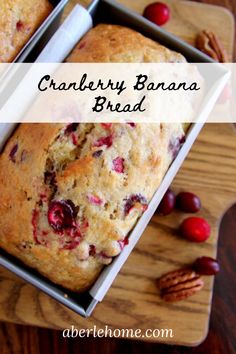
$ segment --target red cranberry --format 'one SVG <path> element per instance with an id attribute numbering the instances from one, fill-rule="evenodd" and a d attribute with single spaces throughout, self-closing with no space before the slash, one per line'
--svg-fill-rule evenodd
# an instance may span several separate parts
<path id="1" fill-rule="evenodd" d="M 180 232 L 182 236 L 190 241 L 197 242 L 202 242 L 206 241 L 209 237 L 211 232 L 211 228 L 207 221 L 205 219 L 198 217 L 191 217 L 187 218 L 181 223 L 180 228 Z"/>
<path id="2" fill-rule="evenodd" d="M 204 257 L 197 258 L 197 259 L 193 265 L 194 270 L 199 274 L 202 275 L 213 275 L 217 274 L 220 270 L 220 267 L 218 261 L 210 257 L 202 256 Z"/>
<path id="3" fill-rule="evenodd" d="M 156 2 L 147 6 L 144 11 L 143 16 L 152 22 L 160 26 L 164 24 L 169 20 L 170 16 L 170 12 L 169 7 L 165 4 L 161 2 Z"/>
<path id="4" fill-rule="evenodd" d="M 87 197 L 90 203 L 96 205 L 102 205 L 104 203 L 102 199 L 101 200 L 98 196 L 90 194 L 87 196 Z"/>
<path id="5" fill-rule="evenodd" d="M 124 158 L 118 157 L 114 159 L 113 162 L 113 168 L 112 168 L 115 172 L 120 173 L 124 173 Z"/>
<path id="6" fill-rule="evenodd" d="M 124 211 L 125 215 L 128 215 L 135 205 L 136 203 L 140 203 L 142 206 L 143 211 L 145 211 L 147 208 L 147 201 L 145 197 L 140 194 L 132 195 L 127 199 L 124 207 Z"/>
<path id="7" fill-rule="evenodd" d="M 169 143 L 169 150 L 172 155 L 172 156 L 174 160 L 177 156 L 180 149 L 182 145 L 185 141 L 185 136 L 183 136 L 179 138 L 172 138 Z"/>
<path id="8" fill-rule="evenodd" d="M 111 135 L 110 135 L 106 137 L 102 137 L 97 140 L 93 145 L 93 146 L 98 147 L 100 147 L 104 145 L 108 147 L 110 147 L 112 145 L 113 141 L 113 139 Z"/>
<path id="9" fill-rule="evenodd" d="M 130 127 L 135 128 L 136 127 L 136 123 L 130 122 L 128 123 L 127 123 Z"/>
<path id="10" fill-rule="evenodd" d="M 157 213 L 165 216 L 166 215 L 170 214 L 173 210 L 175 206 L 176 198 L 176 197 L 174 193 L 171 189 L 168 189 L 160 203 L 157 209 Z"/>
<path id="11" fill-rule="evenodd" d="M 118 240 L 118 241 L 121 251 L 123 250 L 125 246 L 129 244 L 129 239 L 130 238 L 126 237 L 122 240 Z"/>
<path id="12" fill-rule="evenodd" d="M 74 133 L 72 133 L 71 136 L 72 141 L 73 145 L 77 146 L 78 144 L 78 138 L 76 134 Z"/>
<path id="13" fill-rule="evenodd" d="M 52 201 L 49 206 L 48 211 L 48 221 L 50 225 L 55 231 L 59 232 L 68 227 L 68 228 L 73 226 L 75 214 L 75 207 L 72 201 L 66 201 L 60 200 L 62 201 Z"/>
<path id="14" fill-rule="evenodd" d="M 112 123 L 101 123 L 101 126 L 106 130 L 108 130 L 112 127 Z"/>
<path id="15" fill-rule="evenodd" d="M 83 42 L 82 41 L 78 48 L 79 50 L 84 48 L 86 44 L 86 41 Z"/>
<path id="16" fill-rule="evenodd" d="M 71 133 L 76 131 L 79 124 L 80 123 L 71 123 L 67 125 L 64 131 L 64 134 L 67 135 L 71 134 Z"/>
<path id="17" fill-rule="evenodd" d="M 13 162 L 15 163 L 16 161 L 16 154 L 18 150 L 18 144 L 15 144 L 12 148 L 9 154 L 9 159 Z"/>
<path id="18" fill-rule="evenodd" d="M 198 196 L 190 192 L 180 192 L 177 196 L 176 201 L 176 205 L 178 209 L 184 212 L 189 213 L 194 213 L 199 211 L 201 207 L 201 202 Z"/>
<path id="19" fill-rule="evenodd" d="M 24 25 L 22 21 L 20 20 L 16 23 L 16 27 L 17 31 L 22 31 L 24 29 Z"/>

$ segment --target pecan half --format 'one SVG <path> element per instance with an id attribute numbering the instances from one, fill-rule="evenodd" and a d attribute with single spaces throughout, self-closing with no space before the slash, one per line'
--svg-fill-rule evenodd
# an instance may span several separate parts
<path id="1" fill-rule="evenodd" d="M 218 37 L 211 31 L 207 30 L 203 30 L 203 31 L 199 33 L 196 39 L 196 47 L 201 51 L 209 56 L 215 60 L 222 63 L 230 61 L 228 60 L 228 56 L 226 52 L 226 51 Z"/>
<path id="2" fill-rule="evenodd" d="M 158 282 L 159 287 L 161 292 L 161 296 L 165 301 L 170 302 L 174 302 L 178 301 L 183 300 L 194 294 L 199 291 L 203 287 L 204 283 L 201 277 L 191 269 L 181 269 L 168 273 L 160 278 Z"/>

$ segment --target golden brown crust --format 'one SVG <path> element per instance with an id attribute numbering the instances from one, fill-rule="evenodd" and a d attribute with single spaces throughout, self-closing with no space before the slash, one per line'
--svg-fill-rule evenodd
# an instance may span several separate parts
<path id="1" fill-rule="evenodd" d="M 133 30 L 119 25 L 113 25 L 99 24 L 87 33 L 83 39 L 79 42 L 70 55 L 67 60 L 69 62 L 135 62 L 181 62 L 185 61 L 184 57 L 180 54 L 170 50 L 169 49 Z"/>
<path id="2" fill-rule="evenodd" d="M 160 183 L 180 144 L 184 132 L 181 124 L 83 124 L 68 126 L 56 124 L 21 124 L 9 140 L 0 158 L 0 184 L 1 188 L 0 219 L 0 246 L 46 276 L 53 281 L 71 290 L 82 291 L 90 287 L 105 264 L 111 262 L 112 258 L 121 252 L 127 235 L 144 211 Z M 88 33 L 70 56 L 69 61 L 124 61 L 151 60 L 155 61 L 166 60 L 182 60 L 182 56 L 172 52 L 131 30 L 118 26 L 100 25 Z"/>
<path id="3" fill-rule="evenodd" d="M 52 10 L 52 6 L 48 0 L 0 0 L 0 62 L 12 62 L 17 55 L 30 38 L 35 31 Z"/>

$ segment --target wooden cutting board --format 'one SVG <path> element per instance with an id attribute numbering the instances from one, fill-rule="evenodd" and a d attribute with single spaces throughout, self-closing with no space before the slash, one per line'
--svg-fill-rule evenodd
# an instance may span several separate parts
<path id="1" fill-rule="evenodd" d="M 97 306 L 91 318 L 85 320 L 4 269 L 0 267 L 0 320 L 60 329 L 73 325 L 78 328 L 91 328 L 95 325 L 99 328 L 105 328 L 106 324 L 110 328 L 173 329 L 174 338 L 140 338 L 141 340 L 161 342 L 191 346 L 199 344 L 207 334 L 212 297 L 213 279 L 209 277 L 205 279 L 205 286 L 202 291 L 185 301 L 174 304 L 167 304 L 160 299 L 156 285 L 156 279 L 162 274 L 190 263 L 199 256 L 206 255 L 215 257 L 217 249 L 218 228 L 222 214 L 236 199 L 236 136 L 232 126 L 228 124 L 207 124 L 204 128 L 180 171 L 174 181 L 173 188 L 176 192 L 183 190 L 195 192 L 201 198 L 203 207 L 199 215 L 205 217 L 212 226 L 212 234 L 208 242 L 201 244 L 195 244 L 184 241 L 177 234 L 176 229 L 185 215 L 177 212 L 167 217 L 154 216 L 139 242 L 121 271 L 102 303 Z M 197 32 L 204 28 L 210 28 L 220 36 L 231 55 L 233 44 L 233 20 L 229 12 L 219 7 L 183 1 L 166 1 L 171 5 L 172 19 L 165 28 L 192 43 Z M 147 2 L 143 0 L 121 1 L 141 13 Z M 67 12 L 72 7 L 70 3 Z"/>
<path id="2" fill-rule="evenodd" d="M 171 20 L 161 27 L 180 37 L 189 43 L 194 44 L 197 33 L 204 29 L 212 30 L 214 32 L 218 35 L 230 55 L 233 51 L 234 35 L 234 18 L 231 12 L 227 9 L 219 6 L 211 5 L 190 1 L 168 0 L 162 0 L 170 7 L 171 13 Z M 150 3 L 154 2 L 154 0 L 117 0 L 118 2 L 140 14 L 142 14 L 145 7 Z M 70 0 L 64 12 L 64 17 L 68 14 L 76 3 L 82 4 L 83 6 L 87 6 L 90 2 L 90 0 Z"/>

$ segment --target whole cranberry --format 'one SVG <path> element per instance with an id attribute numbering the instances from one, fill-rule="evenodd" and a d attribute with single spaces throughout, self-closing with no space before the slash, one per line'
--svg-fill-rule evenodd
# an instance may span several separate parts
<path id="1" fill-rule="evenodd" d="M 144 10 L 143 16 L 152 22 L 160 26 L 163 25 L 169 20 L 170 16 L 170 12 L 169 7 L 165 4 L 161 2 L 156 2 L 147 6 Z"/>
<path id="2" fill-rule="evenodd" d="M 180 226 L 180 233 L 182 236 L 190 241 L 195 242 L 202 242 L 206 241 L 209 237 L 211 232 L 211 228 L 207 221 L 205 219 L 198 217 L 190 217 L 183 220 L 183 221 Z"/>
<path id="3" fill-rule="evenodd" d="M 177 195 L 176 202 L 176 207 L 180 210 L 187 213 L 194 213 L 199 211 L 201 207 L 201 202 L 198 196 L 190 192 L 181 192 Z"/>
<path id="4" fill-rule="evenodd" d="M 58 201 L 52 201 L 49 206 L 48 211 L 48 221 L 51 227 L 56 231 L 61 231 L 66 228 L 69 227 L 73 226 L 74 219 L 75 213 L 75 208 L 73 202 L 69 200 L 62 200 Z"/>
<path id="5" fill-rule="evenodd" d="M 170 189 L 168 189 L 159 205 L 157 209 L 157 213 L 165 216 L 166 215 L 170 214 L 173 210 L 175 206 L 176 198 L 175 193 Z"/>
<path id="6" fill-rule="evenodd" d="M 217 274 L 220 270 L 220 267 L 218 261 L 210 257 L 202 256 L 204 257 L 197 258 L 197 259 L 193 265 L 194 270 L 199 274 L 202 275 L 213 275 Z"/>

